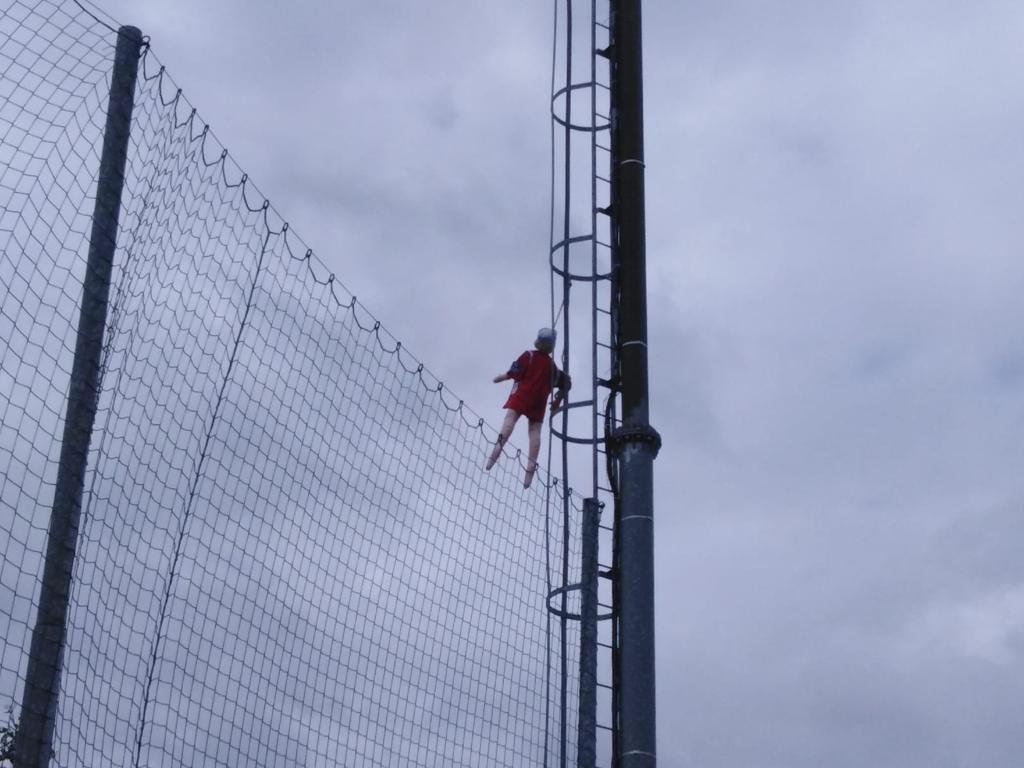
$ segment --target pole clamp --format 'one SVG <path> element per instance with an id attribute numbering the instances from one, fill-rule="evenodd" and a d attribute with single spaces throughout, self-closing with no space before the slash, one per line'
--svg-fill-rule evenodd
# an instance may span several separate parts
<path id="1" fill-rule="evenodd" d="M 658 431 L 648 424 L 641 425 L 630 425 L 619 427 L 606 436 L 606 447 L 613 456 L 619 456 L 625 446 L 634 444 L 648 446 L 652 451 L 653 456 L 657 456 L 662 444 L 662 440 Z"/>

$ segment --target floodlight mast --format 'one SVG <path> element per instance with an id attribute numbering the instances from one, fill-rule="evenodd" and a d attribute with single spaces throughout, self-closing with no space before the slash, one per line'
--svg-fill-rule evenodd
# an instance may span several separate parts
<path id="1" fill-rule="evenodd" d="M 618 461 L 618 487 L 615 528 L 616 537 L 617 685 L 617 765 L 621 768 L 652 768 L 656 765 L 653 504 L 653 462 L 662 441 L 649 422 L 649 408 L 643 116 L 641 0 L 610 0 L 611 141 L 612 321 L 618 332 L 615 347 L 622 422 L 606 437 L 608 450 Z"/>

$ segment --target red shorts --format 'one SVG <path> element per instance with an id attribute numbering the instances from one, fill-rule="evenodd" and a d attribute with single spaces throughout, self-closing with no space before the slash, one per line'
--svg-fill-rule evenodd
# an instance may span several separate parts
<path id="1" fill-rule="evenodd" d="M 531 402 L 521 395 L 527 394 L 520 391 L 514 391 L 509 397 L 504 406 L 505 407 L 513 410 L 521 416 L 526 416 L 530 423 L 544 422 L 546 403 L 546 398 L 542 400 Z"/>

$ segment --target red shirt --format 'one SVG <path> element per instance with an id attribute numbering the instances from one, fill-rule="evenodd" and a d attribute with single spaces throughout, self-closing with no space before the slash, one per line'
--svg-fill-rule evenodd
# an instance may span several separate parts
<path id="1" fill-rule="evenodd" d="M 543 421 L 546 404 L 553 387 L 563 388 L 565 381 L 564 375 L 557 367 L 548 353 L 532 350 L 528 350 L 520 355 L 510 367 L 508 373 L 515 383 L 504 407 L 513 409 L 521 415 L 525 415 L 531 423 Z"/>

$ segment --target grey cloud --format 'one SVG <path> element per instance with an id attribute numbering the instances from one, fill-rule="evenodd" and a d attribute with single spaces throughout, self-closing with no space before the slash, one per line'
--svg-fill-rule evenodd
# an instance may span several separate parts
<path id="1" fill-rule="evenodd" d="M 1024 105 L 1019 97 L 1021 11 L 1004 2 L 864 2 L 844 4 L 690 3 L 645 5 L 647 181 L 654 423 L 666 440 L 657 464 L 659 725 L 662 762 L 669 765 L 1003 766 L 1020 754 L 1021 646 L 1014 622 L 1023 574 L 1013 553 L 1020 540 L 1022 399 L 1017 384 L 1022 309 L 1019 210 L 1022 196 Z M 315 250 L 402 340 L 480 411 L 496 420 L 499 395 L 487 381 L 546 316 L 548 9 L 537 6 L 379 4 L 371 8 L 236 6 L 121 4 L 153 38 L 155 49 L 234 154 Z"/>

